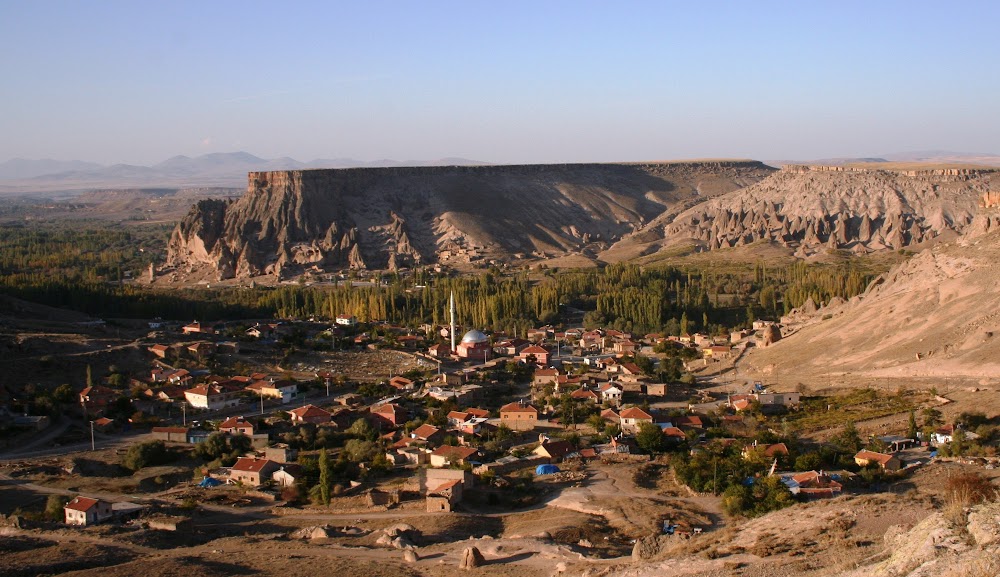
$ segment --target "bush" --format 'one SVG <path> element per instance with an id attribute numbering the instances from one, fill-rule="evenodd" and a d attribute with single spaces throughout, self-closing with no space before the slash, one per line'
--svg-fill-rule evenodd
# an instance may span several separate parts
<path id="1" fill-rule="evenodd" d="M 170 461 L 172 456 L 167 450 L 164 441 L 156 440 L 142 443 L 131 446 L 123 457 L 120 464 L 124 467 L 134 472 L 148 466 L 162 465 Z"/>
<path id="2" fill-rule="evenodd" d="M 47 520 L 57 522 L 65 519 L 64 507 L 70 500 L 68 497 L 56 494 L 51 494 L 47 499 L 44 514 L 44 518 Z"/>

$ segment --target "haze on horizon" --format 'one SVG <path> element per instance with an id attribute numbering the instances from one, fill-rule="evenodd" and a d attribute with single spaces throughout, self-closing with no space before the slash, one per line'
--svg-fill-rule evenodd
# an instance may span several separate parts
<path id="1" fill-rule="evenodd" d="M 151 165 L 172 156 L 245 150 L 262 157 L 392 159 L 468 158 L 498 163 L 618 161 L 710 157 L 793 159 L 875 155 L 893 151 L 937 149 L 998 153 L 1000 76 L 995 65 L 995 26 L 1000 6 L 992 2 L 840 2 L 824 6 L 792 2 L 636 2 L 614 5 L 604 2 L 304 2 L 288 4 L 246 2 L 170 3 L 35 1 L 9 0 L 0 5 L 0 161 L 17 157 Z"/>

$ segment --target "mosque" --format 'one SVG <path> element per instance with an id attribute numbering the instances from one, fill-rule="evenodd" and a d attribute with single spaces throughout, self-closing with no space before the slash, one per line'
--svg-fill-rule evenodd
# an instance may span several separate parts
<path id="1" fill-rule="evenodd" d="M 489 337 L 480 331 L 474 329 L 467 332 L 455 349 L 455 353 L 461 358 L 466 359 L 487 361 L 489 359 L 491 352 Z"/>
<path id="2" fill-rule="evenodd" d="M 480 331 L 474 329 L 467 332 L 463 337 L 460 343 L 456 347 L 455 340 L 455 313 L 454 294 L 453 292 L 450 299 L 451 327 L 450 325 L 451 345 L 451 352 L 460 358 L 472 360 L 481 360 L 485 362 L 490 358 L 491 352 L 489 337 Z"/>

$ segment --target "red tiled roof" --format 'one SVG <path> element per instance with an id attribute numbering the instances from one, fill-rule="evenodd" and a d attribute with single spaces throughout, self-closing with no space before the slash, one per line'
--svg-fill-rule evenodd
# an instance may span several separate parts
<path id="1" fill-rule="evenodd" d="M 514 402 L 503 406 L 500 410 L 501 413 L 509 412 L 519 413 L 517 412 L 526 413 L 538 413 L 537 409 L 529 404 L 522 404 L 518 402 Z"/>
<path id="2" fill-rule="evenodd" d="M 636 419 L 647 420 L 652 421 L 652 416 L 647 413 L 641 409 L 637 407 L 632 407 L 621 411 L 620 416 L 623 419 Z"/>
<path id="3" fill-rule="evenodd" d="M 78 496 L 69 502 L 64 508 L 84 512 L 85 512 L 97 505 L 99 501 L 96 499 Z"/>
<path id="4" fill-rule="evenodd" d="M 240 457 L 230 470 L 245 472 L 259 472 L 266 466 L 273 462 L 267 459 L 260 459 L 252 457 Z"/>
<path id="5" fill-rule="evenodd" d="M 893 455 L 881 453 L 865 450 L 861 450 L 855 455 L 855 459 L 859 459 L 864 460 L 877 462 L 885 465 L 889 460 L 893 458 Z"/>
<path id="6" fill-rule="evenodd" d="M 468 408 L 464 411 L 473 417 L 484 418 L 489 417 L 489 411 L 479 408 Z"/>
<path id="7" fill-rule="evenodd" d="M 525 356 L 533 354 L 537 355 L 540 354 L 549 354 L 549 351 L 544 348 L 537 345 L 533 345 L 522 350 L 520 354 L 521 356 Z"/>
<path id="8" fill-rule="evenodd" d="M 445 445 L 437 448 L 431 453 L 434 455 L 448 458 L 450 460 L 463 460 L 468 458 L 477 453 L 477 449 L 470 447 L 449 446 Z"/>
<path id="9" fill-rule="evenodd" d="M 434 426 L 427 424 L 423 424 L 414 430 L 410 433 L 418 438 L 426 439 L 440 431 L 440 429 Z"/>
<path id="10" fill-rule="evenodd" d="M 323 416 L 327 418 L 331 416 L 331 413 L 320 408 L 310 404 L 290 411 L 288 412 L 300 419 Z"/>

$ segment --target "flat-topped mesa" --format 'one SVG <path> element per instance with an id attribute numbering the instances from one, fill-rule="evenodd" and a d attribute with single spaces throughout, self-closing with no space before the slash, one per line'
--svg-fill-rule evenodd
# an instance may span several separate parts
<path id="1" fill-rule="evenodd" d="M 570 254 L 594 254 L 675 206 L 698 202 L 760 181 L 776 170 L 756 161 L 712 160 L 602 164 L 507 165 L 322 169 L 249 173 L 246 195 L 226 207 L 198 204 L 178 226 L 168 247 L 168 264 L 181 274 L 209 268 L 217 278 L 227 278 L 349 268 L 389 269 L 428 263 L 464 264 L 492 260 L 509 262 L 522 258 L 540 258 Z"/>

